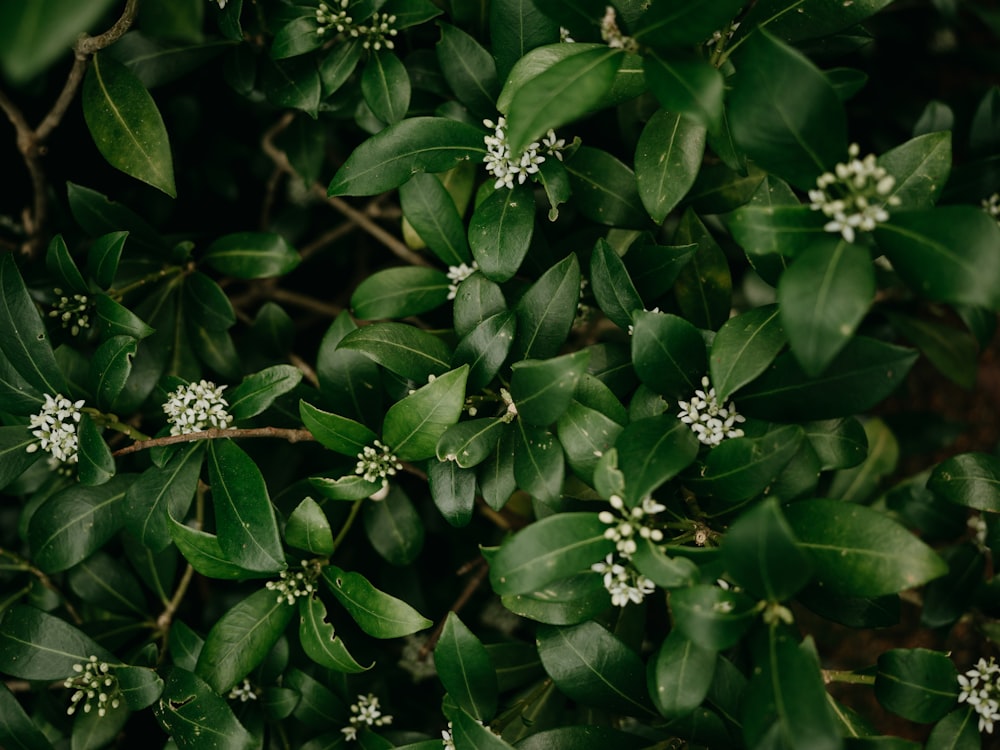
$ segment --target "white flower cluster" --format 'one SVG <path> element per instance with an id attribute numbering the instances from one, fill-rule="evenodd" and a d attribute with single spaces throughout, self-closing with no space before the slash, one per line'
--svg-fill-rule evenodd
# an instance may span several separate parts
<path id="1" fill-rule="evenodd" d="M 662 512 L 666 508 L 650 497 L 644 498 L 640 505 L 629 510 L 625 508 L 624 501 L 617 495 L 611 495 L 609 502 L 618 515 L 603 510 L 598 518 L 609 527 L 604 531 L 604 537 L 615 542 L 617 552 L 608 554 L 605 560 L 591 565 L 592 570 L 603 575 L 604 586 L 610 595 L 614 606 L 624 607 L 631 602 L 638 604 L 655 590 L 655 585 L 651 580 L 634 569 L 630 563 L 631 557 L 637 550 L 636 536 L 656 543 L 663 540 L 663 532 L 648 525 L 648 517 Z"/>
<path id="2" fill-rule="evenodd" d="M 352 18 L 347 11 L 351 0 L 331 0 L 331 3 L 320 2 L 315 13 L 318 35 L 325 36 L 334 28 L 338 32 L 347 32 L 351 37 L 362 39 L 362 48 L 378 51 L 384 47 L 390 50 L 394 48 L 394 43 L 391 38 L 398 35 L 398 29 L 393 27 L 398 18 L 393 14 L 377 12 L 373 14 L 368 24 L 355 25 Z"/>
<path id="3" fill-rule="evenodd" d="M 989 663 L 981 657 L 976 665 L 957 678 L 960 686 L 959 703 L 964 702 L 973 707 L 979 715 L 978 727 L 980 732 L 993 733 L 994 722 L 1000 721 L 1000 667 L 991 656 Z"/>
<path id="4" fill-rule="evenodd" d="M 388 487 L 388 477 L 393 476 L 404 467 L 398 460 L 387 445 L 376 439 L 372 446 L 365 446 L 362 452 L 357 455 L 358 461 L 354 472 L 369 482 L 381 481 L 383 488 Z"/>
<path id="5" fill-rule="evenodd" d="M 639 46 L 634 39 L 622 33 L 617 24 L 616 11 L 612 6 L 606 6 L 605 14 L 601 21 L 600 25 L 601 37 L 611 48 L 618 48 L 626 50 L 628 52 L 636 52 Z"/>
<path id="6" fill-rule="evenodd" d="M 471 265 L 464 264 L 464 262 L 457 266 L 449 266 L 447 277 L 450 282 L 448 288 L 448 300 L 452 300 L 456 297 L 459 284 L 478 270 L 478 265 L 474 260 Z"/>
<path id="7" fill-rule="evenodd" d="M 204 431 L 210 429 L 227 429 L 232 426 L 233 418 L 227 411 L 228 403 L 221 393 L 227 386 L 220 386 L 203 379 L 198 382 L 180 386 L 170 394 L 167 401 L 162 407 L 171 425 L 170 434 L 174 436 Z"/>
<path id="8" fill-rule="evenodd" d="M 70 296 L 63 294 L 63 290 L 55 287 L 54 292 L 59 297 L 48 313 L 49 317 L 58 319 L 62 327 L 69 330 L 71 335 L 75 337 L 83 330 L 90 327 L 90 319 L 88 311 L 91 302 L 87 295 L 77 293 Z"/>
<path id="9" fill-rule="evenodd" d="M 31 454 L 40 448 L 50 453 L 54 459 L 67 463 L 76 463 L 78 459 L 78 442 L 77 429 L 81 418 L 84 399 L 73 402 L 58 393 L 55 397 L 46 393 L 44 403 L 39 413 L 31 415 L 29 423 L 33 436 L 40 440 L 27 445 L 26 451 Z"/>
<path id="10" fill-rule="evenodd" d="M 326 35 L 332 27 L 338 32 L 343 32 L 348 29 L 353 20 L 346 12 L 351 0 L 330 0 L 340 7 L 335 11 L 328 3 L 320 2 L 315 13 L 316 20 L 318 25 L 316 33 L 321 36 Z"/>
<path id="11" fill-rule="evenodd" d="M 571 33 L 569 29 L 561 26 L 559 30 L 560 38 L 560 43 L 575 43 L 575 39 L 571 38 Z"/>
<path id="12" fill-rule="evenodd" d="M 990 197 L 981 201 L 981 205 L 984 211 L 999 223 L 1000 223 L 1000 193 L 993 193 Z"/>
<path id="13" fill-rule="evenodd" d="M 340 729 L 347 741 L 357 740 L 358 729 L 365 726 L 372 727 L 379 727 L 391 724 L 393 720 L 392 716 L 381 712 L 378 698 L 370 693 L 366 695 L 358 695 L 358 701 L 350 706 L 351 715 L 349 719 L 349 725 Z"/>
<path id="14" fill-rule="evenodd" d="M 539 153 L 540 149 L 561 160 L 562 156 L 560 152 L 566 146 L 565 139 L 557 138 L 555 133 L 551 128 L 541 142 L 532 142 L 521 154 L 513 156 L 505 134 L 506 118 L 500 115 L 496 122 L 487 118 L 482 123 L 494 131 L 492 135 L 485 136 L 484 141 L 487 147 L 487 153 L 484 159 L 488 171 L 496 180 L 494 186 L 497 189 L 504 187 L 512 189 L 516 178 L 518 184 L 524 184 L 529 176 L 538 173 L 540 164 L 545 161 L 545 156 Z"/>
<path id="15" fill-rule="evenodd" d="M 72 668 L 76 675 L 66 679 L 63 684 L 65 688 L 75 689 L 67 713 L 73 716 L 82 701 L 83 712 L 88 713 L 93 709 L 95 697 L 98 716 L 104 717 L 109 707 L 113 709 L 118 708 L 120 701 L 118 697 L 118 682 L 107 663 L 99 661 L 97 656 L 91 655 L 86 662 L 74 664 Z"/>
<path id="16" fill-rule="evenodd" d="M 873 231 L 877 224 L 889 220 L 889 214 L 885 207 L 899 205 L 899 198 L 890 194 L 896 181 L 884 168 L 877 165 L 875 154 L 870 154 L 863 159 L 859 159 L 859 145 L 854 143 L 849 146 L 848 153 L 851 158 L 850 162 L 837 164 L 832 172 L 823 173 L 817 180 L 817 188 L 808 192 L 811 202 L 810 209 L 822 211 L 830 220 L 823 226 L 826 231 L 840 234 L 848 242 L 853 242 L 857 231 Z"/>
<path id="17" fill-rule="evenodd" d="M 714 387 L 710 387 L 709 377 L 703 377 L 701 381 L 703 388 L 697 390 L 690 401 L 677 401 L 681 410 L 677 416 L 684 423 L 689 425 L 700 442 L 709 446 L 718 446 L 724 439 L 743 437 L 745 432 L 734 425 L 745 422 L 745 418 L 737 413 L 732 400 L 724 406 L 719 403 Z"/>
<path id="18" fill-rule="evenodd" d="M 238 700 L 244 703 L 251 700 L 257 700 L 258 697 L 251 684 L 248 678 L 244 678 L 241 684 L 233 687 L 229 692 L 227 697 L 231 700 Z"/>
<path id="19" fill-rule="evenodd" d="M 448 728 L 441 731 L 444 750 L 455 750 L 455 746 L 453 736 L 453 724 L 450 720 L 448 723 Z M 492 728 L 486 725 L 481 720 L 477 720 L 480 725 L 486 728 L 493 734 L 498 737 L 501 735 Z"/>
<path id="20" fill-rule="evenodd" d="M 428 639 L 426 635 L 408 635 L 405 640 L 398 664 L 400 668 L 409 673 L 414 683 L 437 676 L 437 672 L 432 650 L 423 651 Z"/>
<path id="21" fill-rule="evenodd" d="M 316 589 L 311 579 L 302 571 L 298 571 L 291 575 L 288 571 L 281 571 L 279 581 L 269 581 L 265 584 L 265 588 L 277 592 L 277 601 L 293 605 L 298 598 L 312 595 Z M 303 568 L 308 566 L 308 561 L 302 561 Z"/>

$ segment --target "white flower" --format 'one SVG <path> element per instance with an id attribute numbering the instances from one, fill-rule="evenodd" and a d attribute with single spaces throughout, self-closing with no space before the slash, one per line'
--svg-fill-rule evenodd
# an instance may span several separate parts
<path id="1" fill-rule="evenodd" d="M 606 6 L 605 14 L 601 21 L 600 28 L 602 39 L 612 48 L 619 48 L 631 52 L 637 51 L 638 46 L 634 39 L 623 34 L 617 25 L 617 21 L 615 9 L 611 6 Z"/>
<path id="2" fill-rule="evenodd" d="M 115 710 L 120 704 L 117 678 L 113 673 L 108 663 L 99 661 L 97 656 L 91 655 L 87 661 L 73 665 L 72 670 L 78 674 L 65 680 L 63 686 L 67 688 L 75 688 L 67 714 L 73 715 L 82 701 L 84 713 L 90 713 L 96 703 L 98 717 L 105 717 L 108 707 Z"/>
<path id="3" fill-rule="evenodd" d="M 227 4 L 228 0 L 216 0 L 218 4 L 220 10 L 223 10 Z"/>
<path id="4" fill-rule="evenodd" d="M 84 400 L 72 402 L 60 394 L 53 395 L 45 394 L 45 401 L 39 413 L 31 415 L 29 423 L 33 436 L 40 440 L 27 445 L 26 452 L 33 453 L 40 448 L 48 452 L 58 461 L 75 464 L 78 460 L 78 439 L 77 430 L 81 417 Z"/>
<path id="5" fill-rule="evenodd" d="M 251 700 L 257 700 L 258 696 L 254 691 L 249 679 L 244 678 L 241 684 L 233 687 L 228 694 L 229 700 L 238 700 L 244 703 Z"/>
<path id="6" fill-rule="evenodd" d="M 649 525 L 647 515 L 654 515 L 666 509 L 650 497 L 645 498 L 639 506 L 626 511 L 622 498 L 613 494 L 609 499 L 611 506 L 618 512 L 618 516 L 608 511 L 602 511 L 597 517 L 609 527 L 604 532 L 604 537 L 615 542 L 618 555 L 627 560 L 637 551 L 636 536 L 657 543 L 664 539 L 662 531 Z"/>
<path id="7" fill-rule="evenodd" d="M 269 581 L 265 584 L 265 588 L 277 592 L 277 601 L 293 605 L 298 598 L 311 596 L 316 590 L 311 578 L 303 571 L 297 571 L 293 574 L 286 571 L 280 571 L 278 581 Z M 308 567 L 308 561 L 302 560 L 303 567 Z"/>
<path id="8" fill-rule="evenodd" d="M 571 36 L 570 30 L 565 27 L 560 27 L 559 31 L 560 35 L 560 42 L 565 43 L 574 43 L 575 41 Z"/>
<path id="9" fill-rule="evenodd" d="M 617 561 L 613 553 L 609 553 L 604 561 L 596 563 L 591 566 L 592 570 L 603 575 L 603 584 L 610 595 L 613 606 L 624 607 L 631 603 L 640 604 L 645 597 L 655 592 L 655 585 L 651 580 L 634 570 L 630 564 Z"/>
<path id="10" fill-rule="evenodd" d="M 542 147 L 548 155 L 552 155 L 561 161 L 563 158 L 561 151 L 566 148 L 566 142 L 564 138 L 557 138 L 556 134 L 553 129 L 549 129 L 542 141 Z M 581 285 L 587 280 L 582 279 Z"/>
<path id="11" fill-rule="evenodd" d="M 972 706 L 979 715 L 978 727 L 980 732 L 993 733 L 994 722 L 1000 721 L 1000 671 L 999 666 L 991 656 L 989 663 L 981 657 L 975 666 L 957 677 L 960 688 L 958 702 Z"/>
<path id="12" fill-rule="evenodd" d="M 447 277 L 451 283 L 448 285 L 448 300 L 455 299 L 459 284 L 478 270 L 478 265 L 474 260 L 471 265 L 464 264 L 464 262 L 457 266 L 449 266 Z"/>
<path id="13" fill-rule="evenodd" d="M 354 472 L 369 482 L 381 481 L 383 488 L 388 487 L 388 477 L 393 476 L 402 469 L 402 465 L 388 447 L 376 438 L 372 446 L 365 446 L 362 452 L 357 455 L 358 461 Z"/>
<path id="14" fill-rule="evenodd" d="M 483 121 L 486 127 L 493 129 L 494 133 L 483 138 L 487 148 L 487 153 L 484 159 L 488 172 L 496 178 L 494 186 L 497 190 L 502 187 L 513 189 L 515 178 L 518 184 L 524 184 L 529 175 L 536 174 L 539 170 L 539 166 L 546 158 L 537 152 L 541 145 L 537 142 L 532 143 L 520 154 L 514 157 L 507 142 L 505 131 L 506 123 L 505 117 L 500 116 L 496 123 L 488 119 Z"/>
<path id="15" fill-rule="evenodd" d="M 393 716 L 382 713 L 377 697 L 370 693 L 366 695 L 358 695 L 357 702 L 350 706 L 351 715 L 349 719 L 349 725 L 340 729 L 347 741 L 356 740 L 359 727 L 379 727 L 391 724 L 393 720 Z"/>
<path id="16" fill-rule="evenodd" d="M 75 337 L 83 330 L 90 327 L 89 309 L 91 305 L 89 296 L 77 293 L 70 296 L 64 295 L 62 289 L 54 288 L 54 293 L 58 296 L 47 316 L 58 319 L 63 329 L 68 329 L 71 335 Z"/>
<path id="17" fill-rule="evenodd" d="M 981 205 L 984 211 L 999 223 L 1000 223 L 1000 193 L 993 193 L 990 197 L 981 201 Z"/>
<path id="18" fill-rule="evenodd" d="M 227 411 L 228 403 L 221 393 L 227 386 L 220 386 L 203 379 L 198 382 L 180 386 L 170 394 L 167 401 L 162 407 L 171 425 L 170 435 L 190 434 L 211 429 L 227 429 L 232 426 L 233 418 Z"/>
<path id="19" fill-rule="evenodd" d="M 698 389 L 690 401 L 677 401 L 681 411 L 677 416 L 683 422 L 689 425 L 701 443 L 711 446 L 719 445 L 724 439 L 743 437 L 744 431 L 734 425 L 745 422 L 745 418 L 736 412 L 732 401 L 723 406 L 718 402 L 714 387 L 710 387 L 710 380 L 706 377 L 702 377 L 702 389 Z"/>
<path id="20" fill-rule="evenodd" d="M 873 231 L 878 224 L 889 220 L 889 214 L 885 207 L 899 205 L 900 201 L 898 197 L 891 194 L 896 180 L 884 168 L 877 165 L 875 154 L 870 154 L 863 159 L 858 159 L 859 145 L 853 142 L 848 149 L 850 161 L 836 165 L 833 173 L 827 172 L 817 178 L 817 188 L 808 192 L 811 210 L 819 210 L 830 219 L 824 226 L 825 231 L 839 233 L 847 242 L 853 242 L 858 231 Z"/>
<path id="21" fill-rule="evenodd" d="M 320 2 L 315 13 L 317 24 L 317 34 L 323 36 L 327 34 L 331 28 L 335 28 L 338 32 L 343 32 L 349 28 L 353 20 L 346 12 L 351 0 L 331 0 L 332 4 L 339 7 L 336 11 L 326 2 Z"/>
<path id="22" fill-rule="evenodd" d="M 450 720 L 448 723 L 448 728 L 441 731 L 444 750 L 455 750 L 455 746 L 453 736 L 453 725 Z M 481 720 L 477 720 L 480 725 L 486 727 L 493 735 L 498 736 L 502 736 L 492 728 L 486 725 Z"/>

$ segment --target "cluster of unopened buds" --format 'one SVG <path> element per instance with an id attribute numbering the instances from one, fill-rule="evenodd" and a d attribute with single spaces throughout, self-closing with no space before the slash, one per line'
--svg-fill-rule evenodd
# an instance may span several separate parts
<path id="1" fill-rule="evenodd" d="M 365 727 L 382 727 L 392 723 L 393 717 L 387 714 L 383 714 L 377 697 L 370 693 L 366 695 L 358 695 L 357 702 L 350 706 L 351 715 L 349 719 L 349 725 L 340 729 L 347 741 L 357 740 L 358 730 Z"/>
<path id="2" fill-rule="evenodd" d="M 232 426 L 233 418 L 228 412 L 228 403 L 222 395 L 225 385 L 220 386 L 203 379 L 198 382 L 179 386 L 169 396 L 162 408 L 171 426 L 170 435 L 190 434 L 211 429 L 227 429 Z"/>
<path id="3" fill-rule="evenodd" d="M 83 399 L 73 402 L 60 394 L 53 396 L 46 393 L 42 408 L 38 413 L 30 416 L 29 425 L 32 435 L 39 441 L 30 443 L 25 450 L 30 454 L 40 449 L 49 452 L 56 461 L 75 464 L 78 460 L 78 426 L 82 416 Z"/>
<path id="4" fill-rule="evenodd" d="M 371 446 L 365 446 L 357 456 L 358 461 L 354 472 L 368 482 L 381 482 L 383 487 L 388 487 L 388 478 L 394 475 L 403 469 L 402 464 L 388 446 L 376 439 Z"/>
<path id="5" fill-rule="evenodd" d="M 621 31 L 618 25 L 616 11 L 612 6 L 606 6 L 605 14 L 600 23 L 600 30 L 602 39 L 606 42 L 609 47 L 614 48 L 622 49 L 628 52 L 635 52 L 638 48 L 638 44 L 633 38 L 626 35 Z"/>
<path id="6" fill-rule="evenodd" d="M 718 446 L 724 439 L 743 437 L 745 433 L 736 424 L 745 422 L 745 418 L 737 413 L 732 400 L 723 406 L 717 398 L 715 389 L 710 384 L 708 377 L 702 377 L 702 389 L 697 389 L 690 401 L 677 401 L 681 410 L 677 415 L 681 422 L 688 424 L 700 442 L 709 446 Z"/>
<path id="7" fill-rule="evenodd" d="M 67 715 L 73 715 L 81 704 L 84 713 L 89 713 L 96 707 L 98 717 L 104 717 L 109 709 L 119 708 L 118 682 L 108 663 L 98 660 L 97 656 L 91 655 L 87 661 L 73 665 L 72 669 L 76 674 L 66 679 L 63 684 L 65 688 L 74 689 Z"/>
<path id="8" fill-rule="evenodd" d="M 992 657 L 988 662 L 981 657 L 976 665 L 957 677 L 960 689 L 958 703 L 965 703 L 973 708 L 979 715 L 978 725 L 979 731 L 993 732 L 994 722 L 1000 721 L 1000 666 Z"/>
<path id="9" fill-rule="evenodd" d="M 640 603 L 656 589 L 653 581 L 636 571 L 631 564 L 631 559 L 638 549 L 637 538 L 648 540 L 653 543 L 661 542 L 664 538 L 661 530 L 649 525 L 649 517 L 662 512 L 666 508 L 648 496 L 638 505 L 629 510 L 620 496 L 612 495 L 608 501 L 617 514 L 603 510 L 597 518 L 608 527 L 604 533 L 604 537 L 615 542 L 617 552 L 608 554 L 605 560 L 592 565 L 592 570 L 603 575 L 603 583 L 610 595 L 614 606 L 623 607 L 630 603 Z"/>
<path id="10" fill-rule="evenodd" d="M 811 210 L 820 210 L 830 220 L 823 226 L 826 231 L 840 234 L 848 242 L 853 242 L 858 231 L 871 232 L 879 224 L 890 218 L 886 207 L 899 205 L 899 198 L 891 194 L 896 182 L 884 167 L 877 165 L 875 154 L 870 154 L 863 159 L 858 158 L 860 151 L 858 144 L 854 143 L 848 148 L 849 162 L 836 164 L 833 172 L 826 172 L 817 179 L 816 188 L 808 192 Z"/>
<path id="11" fill-rule="evenodd" d="M 293 605 L 298 598 L 310 596 L 314 593 L 316 589 L 311 577 L 303 571 L 297 571 L 293 573 L 281 570 L 278 581 L 269 581 L 265 584 L 265 588 L 277 592 L 277 601 Z M 301 565 L 308 569 L 309 563 L 304 560 Z"/>
<path id="12" fill-rule="evenodd" d="M 90 327 L 90 319 L 89 315 L 90 299 L 87 295 L 77 293 L 70 295 L 64 294 L 62 289 L 56 287 L 53 292 L 58 296 L 47 315 L 58 320 L 64 329 L 68 329 L 71 335 L 75 337 L 82 331 Z"/>
<path id="13" fill-rule="evenodd" d="M 316 33 L 321 36 L 326 36 L 333 28 L 339 33 L 346 33 L 353 38 L 362 39 L 362 48 L 380 51 L 383 47 L 390 50 L 394 48 L 394 42 L 392 38 L 398 35 L 398 30 L 394 26 L 397 20 L 397 16 L 387 13 L 375 12 L 366 24 L 355 24 L 353 18 L 347 13 L 351 0 L 331 0 L 331 2 L 320 2 L 315 13 L 317 25 Z"/>
<path id="14" fill-rule="evenodd" d="M 493 133 L 484 137 L 487 153 L 484 159 L 488 172 L 496 178 L 494 186 L 497 190 L 503 187 L 512 189 L 515 183 L 524 184 L 529 176 L 539 173 L 539 165 L 545 162 L 545 156 L 540 151 L 562 160 L 561 150 L 566 147 L 565 139 L 558 138 L 551 128 L 541 142 L 532 142 L 519 154 L 513 155 L 506 137 L 506 118 L 500 115 L 496 122 L 487 118 L 483 122 L 486 127 L 492 129 Z"/>

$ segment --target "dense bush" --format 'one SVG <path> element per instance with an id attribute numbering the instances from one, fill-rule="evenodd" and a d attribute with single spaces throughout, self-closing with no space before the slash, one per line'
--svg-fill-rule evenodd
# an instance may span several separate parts
<path id="1" fill-rule="evenodd" d="M 963 0 L 620 0 L 126 0 L 38 0 L 0 5 L 4 179 L 0 212 L 0 485 L 4 490 L 0 544 L 0 745 L 7 748 L 177 747 L 182 748 L 571 748 L 978 748 L 1000 720 L 1000 668 L 991 657 L 1000 609 L 991 556 L 1000 539 L 1000 457 L 951 449 L 957 428 L 918 404 L 886 412 L 885 401 L 914 387 L 915 362 L 970 390 L 1000 311 L 1000 17 L 994 8 Z M 832 637 L 858 642 L 861 664 L 842 664 L 822 647 Z M 959 628 L 963 652 L 915 647 Z M 872 632 L 903 622 L 896 641 L 869 648 Z"/>

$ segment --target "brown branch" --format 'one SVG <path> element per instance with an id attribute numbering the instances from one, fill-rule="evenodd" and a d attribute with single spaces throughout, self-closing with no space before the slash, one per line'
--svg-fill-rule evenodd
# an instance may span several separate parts
<path id="1" fill-rule="evenodd" d="M 475 568 L 475 573 L 469 580 L 463 590 L 449 609 L 449 613 L 453 612 L 458 613 L 465 605 L 482 584 L 489 572 L 489 567 L 484 557 L 480 557 L 463 566 L 457 573 L 461 574 Z M 434 649 L 441 635 L 447 619 L 447 614 L 437 624 L 421 648 L 418 657 L 419 661 L 425 659 L 428 653 Z"/>
<path id="2" fill-rule="evenodd" d="M 114 457 L 134 453 L 153 448 L 202 440 L 206 440 L 230 438 L 279 438 L 291 443 L 316 440 L 312 433 L 305 429 L 293 429 L 273 427 L 263 427 L 259 428 L 227 429 L 214 429 L 180 435 L 160 437 L 137 442 L 113 452 Z"/>
<path id="3" fill-rule="evenodd" d="M 327 197 L 325 188 L 318 183 L 314 183 L 312 189 L 315 194 L 322 196 L 326 202 L 385 246 L 396 256 L 412 265 L 427 266 L 432 266 L 424 257 L 413 251 L 403 242 L 380 226 L 365 213 L 355 208 L 345 201 L 337 197 Z"/>

